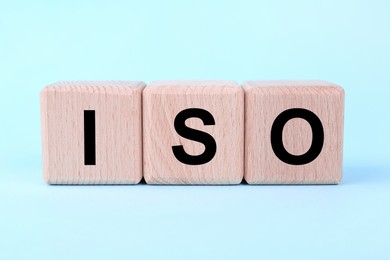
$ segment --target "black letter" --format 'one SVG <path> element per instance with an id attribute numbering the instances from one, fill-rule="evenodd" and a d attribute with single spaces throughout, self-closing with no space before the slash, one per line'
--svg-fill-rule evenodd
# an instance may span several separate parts
<path id="1" fill-rule="evenodd" d="M 175 156 L 179 161 L 185 164 L 192 165 L 199 165 L 204 164 L 212 160 L 216 153 L 216 143 L 213 137 L 207 133 L 187 127 L 184 122 L 189 118 L 193 117 L 197 117 L 201 119 L 205 125 L 216 125 L 213 116 L 207 111 L 203 109 L 197 108 L 190 108 L 179 112 L 174 121 L 174 125 L 175 129 L 179 135 L 185 138 L 203 143 L 205 146 L 205 150 L 202 154 L 194 156 L 187 154 L 184 150 L 182 145 L 172 146 L 172 149 Z"/>
<path id="2" fill-rule="evenodd" d="M 95 134 L 95 110 L 84 110 L 84 165 L 96 165 L 96 153 Z"/>
<path id="3" fill-rule="evenodd" d="M 286 110 L 277 116 L 272 126 L 271 133 L 271 142 L 272 148 L 276 156 L 282 161 L 288 164 L 295 165 L 301 165 L 309 163 L 318 157 L 322 149 L 324 141 L 324 132 L 322 124 L 319 118 L 312 112 L 308 110 L 300 108 L 295 108 Z M 283 129 L 286 123 L 293 118 L 301 118 L 306 120 L 310 125 L 313 133 L 311 146 L 307 152 L 301 155 L 293 155 L 287 152 L 284 147 L 282 137 Z"/>

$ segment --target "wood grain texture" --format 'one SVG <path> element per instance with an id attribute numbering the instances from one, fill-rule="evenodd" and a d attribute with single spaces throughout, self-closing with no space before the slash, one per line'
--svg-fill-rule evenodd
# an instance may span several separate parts
<path id="1" fill-rule="evenodd" d="M 135 81 L 69 81 L 56 83 L 46 87 L 41 92 L 41 110 L 43 161 L 43 177 L 49 184 L 136 184 L 142 179 L 142 91 L 145 85 L 144 83 Z M 84 110 L 95 110 L 96 126 L 96 165 L 84 165 Z"/>
<path id="2" fill-rule="evenodd" d="M 233 81 L 156 81 L 146 87 L 143 93 L 143 110 L 144 116 L 143 120 L 144 172 L 144 178 L 148 184 L 238 184 L 243 180 L 244 154 L 244 96 L 243 89 Z M 181 162 L 175 157 L 172 151 L 172 145 L 183 145 L 184 150 L 191 155 L 198 155 L 204 152 L 205 146 L 198 142 L 181 137 L 174 128 L 174 119 L 179 112 L 189 108 L 200 108 L 209 111 L 215 119 L 215 125 L 204 125 L 199 118 L 190 118 L 186 120 L 186 125 L 191 128 L 209 133 L 215 140 L 217 144 L 217 150 L 215 156 L 210 162 L 200 165 L 188 165 Z"/>
<path id="3" fill-rule="evenodd" d="M 245 94 L 245 180 L 251 184 L 336 184 L 341 181 L 342 175 L 343 131 L 344 109 L 344 92 L 342 88 L 334 84 L 321 81 L 248 81 L 243 83 Z M 321 152 L 317 158 L 308 164 L 300 165 L 292 165 L 285 163 L 278 158 L 273 151 L 270 140 L 272 123 L 281 112 L 291 108 L 304 108 L 315 113 L 322 122 L 324 130 L 324 144 Z M 306 152 L 312 144 L 312 129 L 308 122 L 299 118 L 295 118 L 288 121 L 283 129 L 283 143 L 286 150 L 293 155 L 300 155 Z"/>

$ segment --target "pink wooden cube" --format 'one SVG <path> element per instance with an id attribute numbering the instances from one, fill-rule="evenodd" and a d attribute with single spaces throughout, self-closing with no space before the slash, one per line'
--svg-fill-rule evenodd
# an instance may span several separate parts
<path id="1" fill-rule="evenodd" d="M 136 184 L 142 179 L 142 91 L 145 85 L 141 82 L 125 81 L 72 81 L 53 84 L 42 90 L 41 97 L 42 138 L 43 150 L 43 174 L 46 181 L 51 184 Z"/>
<path id="2" fill-rule="evenodd" d="M 156 81 L 146 87 L 143 93 L 143 112 L 144 178 L 148 184 L 237 184 L 242 181 L 244 168 L 244 95 L 243 90 L 237 83 L 230 81 Z"/>
<path id="3" fill-rule="evenodd" d="M 340 182 L 342 177 L 343 125 L 344 111 L 344 90 L 335 84 L 319 81 L 248 81 L 243 83 L 245 94 L 245 179 L 250 184 L 336 184 Z"/>

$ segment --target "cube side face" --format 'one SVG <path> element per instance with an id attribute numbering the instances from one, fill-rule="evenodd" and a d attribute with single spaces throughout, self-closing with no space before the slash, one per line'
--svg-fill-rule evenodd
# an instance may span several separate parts
<path id="1" fill-rule="evenodd" d="M 43 177 L 46 182 L 49 182 L 49 153 L 48 142 L 49 144 L 48 135 L 48 126 L 47 115 L 48 117 L 47 110 L 47 99 L 48 101 L 47 93 L 44 89 L 40 94 L 41 124 L 41 131 L 42 153 L 42 165 Z"/>
<path id="2" fill-rule="evenodd" d="M 94 87 L 84 86 L 81 82 L 80 87 L 57 86 L 45 89 L 41 92 L 42 116 L 43 165 L 44 179 L 51 184 L 136 184 L 142 179 L 142 85 L 132 88 L 121 87 L 117 88 L 111 85 Z M 93 110 L 95 119 L 95 165 L 85 165 L 84 110 Z"/>
<path id="3" fill-rule="evenodd" d="M 298 82 L 297 86 L 279 87 L 269 87 L 260 85 L 245 88 L 246 107 L 245 144 L 245 180 L 251 184 L 336 184 L 340 182 L 342 177 L 344 106 L 344 91 L 340 88 L 325 84 L 321 86 L 308 86 L 300 87 Z M 278 158 L 273 150 L 271 139 L 271 130 L 276 118 L 284 111 L 292 108 L 302 108 L 313 112 L 320 120 L 323 126 L 324 138 L 322 150 L 314 160 L 302 165 L 293 165 L 285 162 Z M 282 136 L 284 148 L 292 155 L 301 155 L 306 153 L 311 146 L 313 138 L 312 126 L 303 118 L 292 118 L 285 123 Z"/>
<path id="4" fill-rule="evenodd" d="M 148 184 L 237 184 L 242 181 L 244 172 L 244 94 L 242 88 L 237 84 L 236 88 L 210 87 L 165 87 L 161 86 L 147 87 L 143 94 L 143 116 L 144 178 Z M 215 121 L 215 125 L 205 125 L 200 118 L 192 117 L 185 120 L 185 125 L 190 128 L 207 133 L 216 141 L 216 152 L 214 156 L 209 162 L 199 165 L 190 165 L 177 160 L 171 147 L 181 145 L 187 154 L 193 156 L 202 154 L 207 148 L 201 143 L 181 136 L 176 130 L 174 124 L 176 116 L 182 111 L 190 108 L 195 108 L 205 110 L 211 114 Z"/>

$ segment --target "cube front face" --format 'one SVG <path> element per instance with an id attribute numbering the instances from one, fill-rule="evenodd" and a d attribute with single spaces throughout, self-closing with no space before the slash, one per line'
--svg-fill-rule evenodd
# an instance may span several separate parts
<path id="1" fill-rule="evenodd" d="M 45 180 L 51 184 L 136 184 L 142 179 L 142 91 L 145 85 L 141 82 L 114 81 L 82 82 L 61 82 L 46 87 L 41 93 L 41 111 L 43 155 L 43 172 Z"/>
<path id="2" fill-rule="evenodd" d="M 242 88 L 234 82 L 212 81 L 170 81 L 168 82 L 153 82 L 143 91 L 143 144 L 144 178 L 148 184 L 238 184 L 243 180 L 244 160 L 244 94 Z M 192 130 L 200 131 L 195 134 Z"/>
<path id="3" fill-rule="evenodd" d="M 344 91 L 336 85 L 319 81 L 248 81 L 243 84 L 245 92 L 245 179 L 250 184 L 336 184 L 341 181 L 342 171 L 343 129 L 344 107 Z M 323 125 L 323 140 L 321 148 L 321 132 L 319 122 Z M 288 161 L 288 155 L 294 159 Z"/>

